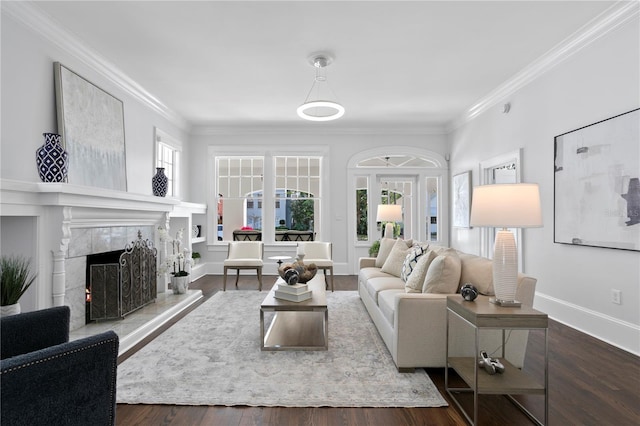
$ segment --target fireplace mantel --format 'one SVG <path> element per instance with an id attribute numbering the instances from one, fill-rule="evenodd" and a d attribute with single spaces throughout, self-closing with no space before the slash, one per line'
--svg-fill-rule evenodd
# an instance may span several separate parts
<path id="1" fill-rule="evenodd" d="M 48 183 L 30 182 L 1 179 L 0 184 L 2 212 L 3 216 L 7 208 L 9 215 L 15 209 L 20 210 L 19 206 L 48 207 L 70 207 L 82 209 L 130 210 L 156 212 L 169 212 L 182 202 L 178 199 L 159 197 L 148 195 L 61 183 Z"/>

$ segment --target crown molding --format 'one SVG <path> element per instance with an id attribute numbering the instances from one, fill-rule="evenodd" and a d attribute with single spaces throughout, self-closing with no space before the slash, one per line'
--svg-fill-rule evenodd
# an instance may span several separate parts
<path id="1" fill-rule="evenodd" d="M 227 124 L 229 123 L 211 124 L 202 123 L 192 125 L 190 135 L 195 136 L 230 135 L 234 135 L 238 134 L 245 135 L 447 135 L 447 129 L 442 125 L 410 126 L 366 126 L 324 127 L 322 124 L 317 126 L 307 127 L 290 125 L 258 126 L 253 126 L 239 123 Z"/>
<path id="2" fill-rule="evenodd" d="M 498 104 L 570 57 L 612 31 L 640 15 L 640 3 L 636 1 L 619 1 L 590 21 L 546 53 L 530 64 L 471 106 L 460 116 L 447 125 L 447 133 L 450 133 L 489 109 Z"/>
<path id="3" fill-rule="evenodd" d="M 4 1 L 1 6 L 2 13 L 11 17 L 48 41 L 56 45 L 73 56 L 110 81 L 129 95 L 168 120 L 182 130 L 189 131 L 190 123 L 167 106 L 110 62 L 80 41 L 76 36 L 63 28 L 56 22 L 49 17 L 39 8 L 29 2 L 17 1 Z"/>

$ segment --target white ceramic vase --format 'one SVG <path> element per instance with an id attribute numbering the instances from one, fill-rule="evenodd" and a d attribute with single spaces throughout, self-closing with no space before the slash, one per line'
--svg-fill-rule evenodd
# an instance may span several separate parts
<path id="1" fill-rule="evenodd" d="M 21 312 L 21 308 L 19 303 L 4 306 L 0 306 L 0 316 L 3 317 L 18 314 Z"/>
<path id="2" fill-rule="evenodd" d="M 172 289 L 174 294 L 183 294 L 187 292 L 189 283 L 189 275 L 185 276 L 171 276 L 171 283 Z"/>

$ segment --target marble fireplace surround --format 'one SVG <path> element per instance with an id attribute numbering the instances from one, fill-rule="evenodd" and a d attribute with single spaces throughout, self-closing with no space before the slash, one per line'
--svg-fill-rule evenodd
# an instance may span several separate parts
<path id="1" fill-rule="evenodd" d="M 31 247 L 32 257 L 38 266 L 38 277 L 36 283 L 36 307 L 40 309 L 52 306 L 68 305 L 71 309 L 71 331 L 83 326 L 85 322 L 86 255 L 123 249 L 127 243 L 137 240 L 138 230 L 142 233 L 142 238 L 152 240 L 161 254 L 161 247 L 157 246 L 155 231 L 160 224 L 168 228 L 170 214 L 181 201 L 174 199 L 59 183 L 35 183 L 2 179 L 0 185 L 1 215 L 37 219 L 24 222 L 36 227 L 25 234 L 34 234 L 34 241 L 24 245 Z M 166 283 L 158 279 L 158 293 L 166 292 Z"/>

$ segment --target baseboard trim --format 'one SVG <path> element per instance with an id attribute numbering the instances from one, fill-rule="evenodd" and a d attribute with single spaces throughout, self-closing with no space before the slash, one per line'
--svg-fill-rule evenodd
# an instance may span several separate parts
<path id="1" fill-rule="evenodd" d="M 536 292 L 534 308 L 546 313 L 552 319 L 577 330 L 640 357 L 640 326 L 588 309 L 542 293 Z"/>

